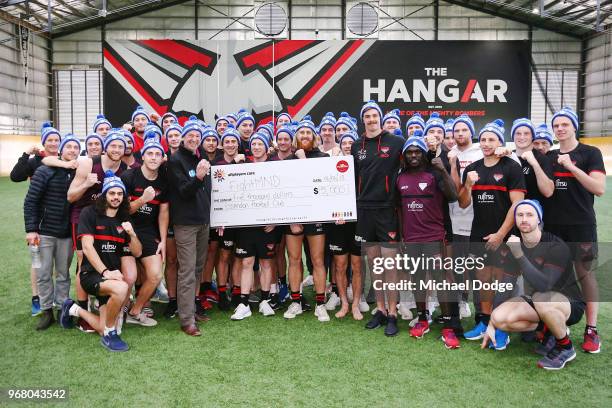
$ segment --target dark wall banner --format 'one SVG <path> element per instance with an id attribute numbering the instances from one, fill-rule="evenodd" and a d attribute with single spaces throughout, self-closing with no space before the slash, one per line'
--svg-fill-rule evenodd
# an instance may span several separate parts
<path id="1" fill-rule="evenodd" d="M 376 100 L 385 112 L 395 108 L 400 110 L 403 123 L 416 111 L 426 117 L 436 110 L 446 119 L 467 112 L 474 120 L 477 128 L 496 118 L 503 118 L 508 129 L 515 118 L 528 116 L 530 66 L 529 46 L 527 41 L 408 41 L 339 40 L 228 41 L 137 40 L 104 42 L 104 92 L 105 112 L 113 124 L 119 125 L 128 121 L 136 104 L 161 113 L 172 111 L 185 118 L 193 113 L 208 122 L 214 122 L 215 117 L 246 108 L 262 123 L 281 112 L 288 112 L 298 119 L 309 113 L 316 122 L 329 110 L 337 115 L 344 110 L 356 118 L 364 101 Z"/>

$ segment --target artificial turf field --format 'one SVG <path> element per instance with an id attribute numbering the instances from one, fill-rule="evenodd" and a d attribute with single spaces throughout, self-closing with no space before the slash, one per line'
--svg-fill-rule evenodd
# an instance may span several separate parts
<path id="1" fill-rule="evenodd" d="M 480 350 L 480 343 L 463 341 L 459 350 L 446 350 L 438 338 L 440 326 L 434 324 L 431 332 L 420 342 L 408 336 L 408 322 L 400 320 L 401 335 L 387 339 L 381 330 L 365 331 L 363 322 L 334 318 L 328 323 L 319 323 L 311 312 L 288 322 L 279 315 L 266 319 L 257 313 L 241 323 L 229 321 L 230 312 L 211 311 L 211 322 L 200 325 L 203 335 L 196 339 L 180 333 L 178 321 L 156 317 L 160 323 L 152 329 L 129 325 L 122 336 L 130 346 L 128 353 L 110 353 L 100 346 L 98 336 L 55 326 L 44 332 L 34 330 L 37 318 L 30 317 L 29 253 L 24 242 L 22 204 L 28 183 L 16 184 L 0 177 L 1 278 L 0 284 L 0 388 L 68 388 L 68 405 L 88 407 L 144 406 L 167 407 L 197 405 L 206 407 L 255 406 L 359 407 L 364 406 L 467 406 L 472 407 L 523 406 L 612 406 L 612 325 L 612 303 L 601 304 L 598 328 L 603 341 L 602 353 L 589 356 L 579 350 L 584 321 L 573 327 L 571 337 L 577 349 L 577 358 L 560 372 L 547 372 L 536 367 L 539 356 L 530 352 L 535 345 L 523 343 L 516 334 L 506 351 Z M 612 242 L 612 179 L 608 178 L 607 195 L 596 201 L 600 242 Z M 155 311 L 160 315 L 164 305 L 154 304 Z M 463 326 L 471 329 L 473 320 L 467 319 Z M 8 403 L 0 398 L 0 406 Z"/>

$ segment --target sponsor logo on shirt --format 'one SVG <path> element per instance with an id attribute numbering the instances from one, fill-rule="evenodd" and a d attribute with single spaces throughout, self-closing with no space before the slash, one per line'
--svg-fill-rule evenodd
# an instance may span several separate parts
<path id="1" fill-rule="evenodd" d="M 388 236 L 392 239 L 394 240 L 396 236 L 396 232 L 394 231 L 390 232 L 388 232 Z"/>
<path id="2" fill-rule="evenodd" d="M 497 182 L 498 182 L 503 178 L 503 174 L 499 173 L 495 173 L 493 176 L 496 181 Z"/>
<path id="3" fill-rule="evenodd" d="M 425 182 L 421 182 L 423 183 L 418 183 L 419 188 L 423 191 L 427 188 L 428 184 Z"/>
<path id="4" fill-rule="evenodd" d="M 189 170 L 188 175 L 191 177 L 195 177 L 196 173 L 194 169 L 190 169 L 192 170 Z"/>
<path id="5" fill-rule="evenodd" d="M 555 187 L 558 189 L 563 189 L 563 190 L 567 189 L 568 183 L 565 181 L 559 180 L 561 179 L 556 179 L 555 182 Z"/>
<path id="6" fill-rule="evenodd" d="M 225 246 L 228 247 L 230 247 L 234 245 L 234 242 L 232 241 L 224 241 L 226 240 L 223 241 Z"/>
<path id="7" fill-rule="evenodd" d="M 523 171 L 524 175 L 529 175 L 530 173 L 530 167 L 523 167 Z"/>
<path id="8" fill-rule="evenodd" d="M 247 254 L 247 251 L 241 248 L 236 248 L 236 254 L 242 254 L 240 255 Z"/>
<path id="9" fill-rule="evenodd" d="M 109 253 L 113 253 L 115 252 L 117 247 L 112 243 L 108 242 L 101 245 L 102 252 Z"/>
<path id="10" fill-rule="evenodd" d="M 121 226 L 117 226 L 116 229 L 118 233 L 123 233 L 124 231 L 123 227 Z"/>
<path id="11" fill-rule="evenodd" d="M 482 193 L 477 195 L 478 201 L 481 203 L 493 203 L 494 201 L 494 195 L 484 192 Z"/>
<path id="12" fill-rule="evenodd" d="M 389 151 L 390 147 L 388 146 L 381 146 L 380 149 L 382 153 L 387 154 Z"/>
<path id="13" fill-rule="evenodd" d="M 413 211 L 417 211 L 422 210 L 424 206 L 423 203 L 420 203 L 413 200 L 411 203 L 406 206 L 408 210 Z"/>
<path id="14" fill-rule="evenodd" d="M 364 160 L 367 156 L 367 151 L 364 149 L 360 149 L 357 154 L 358 160 Z"/>

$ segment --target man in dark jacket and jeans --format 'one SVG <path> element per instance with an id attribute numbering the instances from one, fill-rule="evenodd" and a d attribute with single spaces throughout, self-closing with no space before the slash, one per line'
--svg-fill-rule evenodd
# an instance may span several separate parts
<path id="1" fill-rule="evenodd" d="M 55 322 L 52 309 L 54 304 L 61 305 L 68 296 L 70 288 L 70 277 L 69 270 L 73 254 L 70 225 L 69 206 L 67 199 L 67 192 L 74 175 L 74 170 L 42 165 L 34 172 L 24 204 L 24 212 L 26 239 L 29 245 L 40 245 L 41 268 L 36 269 L 42 316 L 37 326 L 37 330 L 45 330 Z M 76 159 L 80 152 L 80 140 L 68 134 L 61 142 L 59 149 L 61 160 L 68 161 Z M 56 272 L 56 278 L 55 287 L 52 279 L 54 263 Z"/>
<path id="2" fill-rule="evenodd" d="M 209 175 L 210 171 L 210 164 L 206 159 L 206 153 L 200 145 L 202 130 L 195 117 L 191 117 L 186 123 L 181 134 L 182 140 L 180 147 L 171 157 L 168 163 L 168 173 L 170 189 L 170 199 L 171 217 L 173 222 L 179 265 L 177 284 L 177 296 L 178 312 L 182 331 L 191 336 L 197 336 L 202 335 L 195 321 L 206 321 L 207 317 L 196 314 L 195 302 L 196 292 L 206 260 L 208 248 L 210 209 L 210 198 L 211 184 Z"/>

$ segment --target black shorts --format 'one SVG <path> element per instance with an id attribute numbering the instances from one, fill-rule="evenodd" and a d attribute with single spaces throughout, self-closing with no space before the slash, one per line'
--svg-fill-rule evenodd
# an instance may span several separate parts
<path id="1" fill-rule="evenodd" d="M 214 242 L 218 242 L 219 240 L 219 235 L 217 231 L 217 228 L 210 228 L 209 231 L 209 243 Z"/>
<path id="2" fill-rule="evenodd" d="M 355 237 L 356 245 L 359 245 L 364 242 L 372 242 L 391 243 L 398 242 L 399 238 L 398 225 L 398 218 L 395 209 L 391 208 L 366 209 L 362 208 L 358 208 L 357 215 L 357 221 Z"/>
<path id="3" fill-rule="evenodd" d="M 142 253 L 139 259 L 151 256 L 156 255 L 157 249 L 159 244 L 161 240 L 155 231 L 140 230 L 135 231 L 142 246 Z"/>
<path id="4" fill-rule="evenodd" d="M 356 256 L 361 256 L 361 246 L 356 244 L 355 237 L 356 222 L 348 222 L 340 225 L 335 224 L 331 224 L 326 228 L 327 232 L 327 240 L 328 248 L 332 255 L 343 255 L 348 254 Z"/>
<path id="5" fill-rule="evenodd" d="M 321 223 L 316 223 L 314 224 L 303 224 L 303 231 L 297 234 L 292 232 L 289 225 L 285 226 L 284 235 L 292 235 L 296 236 L 303 235 L 310 236 L 321 235 L 325 234 L 325 224 Z"/>
<path id="6" fill-rule="evenodd" d="M 101 306 L 106 304 L 109 299 L 109 296 L 101 296 L 99 290 L 100 292 L 100 283 L 104 282 L 106 279 L 100 274 L 96 271 L 82 270 L 79 277 L 81 286 L 88 294 L 96 296 Z"/>
<path id="7" fill-rule="evenodd" d="M 598 253 L 597 236 L 597 225 L 570 225 L 546 224 L 544 227 L 545 230 L 562 239 L 570 248 L 572 255 L 575 260 L 587 261 L 591 261 L 596 258 Z"/>
<path id="8" fill-rule="evenodd" d="M 577 324 L 583 317 L 586 306 L 585 302 L 581 301 L 577 301 L 570 298 L 567 299 L 570 301 L 570 314 L 566 322 L 566 326 L 571 326 Z M 526 295 L 522 295 L 521 298 L 527 302 L 534 310 L 536 310 L 531 297 Z"/>
<path id="9" fill-rule="evenodd" d="M 217 235 L 218 237 L 219 247 L 224 250 L 233 251 L 237 235 L 237 230 L 234 228 L 225 228 L 223 232 L 223 236 Z"/>
<path id="10" fill-rule="evenodd" d="M 250 228 L 245 228 L 240 230 L 235 246 L 235 256 L 238 258 L 258 257 L 260 259 L 270 259 L 274 258 L 275 254 L 276 245 L 275 241 L 276 237 L 273 232 L 267 233 L 263 230 L 263 227 L 254 227 Z"/>

